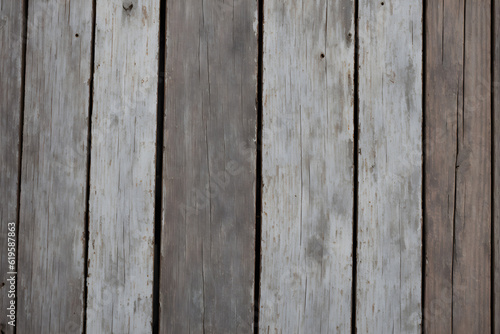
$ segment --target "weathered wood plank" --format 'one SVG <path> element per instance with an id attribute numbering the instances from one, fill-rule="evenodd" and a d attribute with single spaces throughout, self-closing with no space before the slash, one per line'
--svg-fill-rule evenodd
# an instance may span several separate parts
<path id="1" fill-rule="evenodd" d="M 425 225 L 426 252 L 425 257 L 424 328 L 426 333 L 452 333 L 452 284 L 454 229 L 455 195 L 458 132 L 457 125 L 459 114 L 458 110 L 463 108 L 463 58 L 464 26 L 464 1 L 447 0 L 443 1 L 434 0 L 427 3 L 426 16 L 426 52 L 425 139 Z"/>
<path id="2" fill-rule="evenodd" d="M 152 333 L 152 307 L 154 248 L 154 211 L 156 132 L 159 32 L 159 0 L 140 0 L 122 1 L 97 1 L 96 16 L 95 64 L 92 128 L 89 215 L 89 263 L 87 325 L 87 333 Z"/>
<path id="3" fill-rule="evenodd" d="M 86 195 L 89 94 L 92 28 L 92 3 L 83 0 L 53 1 L 30 0 L 28 14 L 23 152 L 22 165 L 19 234 L 19 282 L 18 299 L 19 303 L 17 333 L 54 333 L 81 332 L 83 327 L 84 253 L 85 199 Z"/>
<path id="4" fill-rule="evenodd" d="M 421 327 L 422 219 L 422 39 L 423 0 L 379 1 L 360 0 L 359 5 L 359 175 L 357 274 L 357 292 L 356 325 L 358 333 L 418 333 Z"/>
<path id="5" fill-rule="evenodd" d="M 257 1 L 236 0 L 228 3 L 212 0 L 171 1 L 168 5 L 166 27 L 167 44 L 166 51 L 165 128 L 164 134 L 163 203 L 160 288 L 160 333 L 253 333 L 253 306 L 255 239 L 256 126 L 257 26 Z"/>
<path id="6" fill-rule="evenodd" d="M 350 333 L 351 326 L 352 281 L 353 203 L 354 67 L 354 1 L 342 0 L 310 2 L 269 0 L 264 2 L 263 109 L 262 267 L 259 328 L 264 333 Z"/>
<path id="7" fill-rule="evenodd" d="M 22 96 L 22 74 L 23 30 L 24 16 L 23 1 L 0 0 L 0 59 L 0 255 L 0 311 L 0 333 L 10 334 L 14 332 L 14 327 L 7 324 L 12 320 L 7 318 L 8 308 L 12 299 L 7 296 L 11 286 L 10 281 L 6 281 L 12 276 L 6 273 L 16 270 L 10 270 L 8 260 L 8 243 L 9 223 L 14 222 L 14 226 L 17 230 L 19 166 L 21 102 Z"/>
<path id="8" fill-rule="evenodd" d="M 493 312 L 492 316 L 494 333 L 500 333 L 500 1 L 493 0 L 492 23 L 494 26 L 492 30 L 494 34 L 493 39 L 493 57 L 492 61 L 493 71 L 493 114 L 493 123 L 492 135 L 494 135 L 493 142 L 493 164 L 494 168 L 493 173 L 493 203 L 494 207 L 493 216 L 493 255 L 493 267 L 494 273 L 493 280 L 494 284 L 493 289 Z"/>
<path id="9" fill-rule="evenodd" d="M 491 192 L 491 103 L 490 53 L 491 1 L 429 1 L 427 9 L 426 103 L 426 180 L 425 185 L 426 251 L 426 268 L 424 317 L 426 333 L 486 333 L 490 331 L 490 288 Z"/>

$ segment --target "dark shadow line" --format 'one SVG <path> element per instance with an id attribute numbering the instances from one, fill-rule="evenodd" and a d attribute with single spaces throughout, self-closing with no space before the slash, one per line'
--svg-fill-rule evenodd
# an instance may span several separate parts
<path id="1" fill-rule="evenodd" d="M 425 329 L 425 295 L 426 253 L 426 218 L 425 220 L 426 207 L 425 202 L 426 198 L 425 194 L 426 180 L 426 174 L 425 170 L 426 164 L 426 133 L 425 129 L 426 123 L 426 100 L 425 98 L 426 86 L 426 22 L 427 0 L 423 0 L 422 21 L 422 130 L 421 134 L 422 138 L 422 179 L 421 177 L 422 187 L 421 191 L 422 203 L 421 213 L 422 215 L 422 232 L 421 237 L 422 243 L 421 270 L 421 332 L 424 333 Z"/>
<path id="2" fill-rule="evenodd" d="M 260 280 L 262 268 L 261 261 L 262 256 L 261 251 L 262 227 L 262 130 L 263 108 L 263 50 L 264 18 L 264 0 L 258 0 L 258 52 L 257 85 L 257 130 L 256 165 L 256 206 L 255 221 L 256 225 L 255 230 L 255 265 L 254 270 L 255 274 L 254 281 L 254 333 L 258 334 L 259 330 L 260 302 Z"/>
<path id="3" fill-rule="evenodd" d="M 164 135 L 165 97 L 165 85 L 166 75 L 165 71 L 166 61 L 166 0 L 160 0 L 159 43 L 158 77 L 157 106 L 156 153 L 155 194 L 154 217 L 154 269 L 153 296 L 152 300 L 153 304 L 152 330 L 154 334 L 159 333 L 160 325 L 160 279 L 161 257 L 162 210 L 162 190 L 163 160 Z"/>
<path id="4" fill-rule="evenodd" d="M 84 259 L 85 257 L 84 266 L 84 272 L 83 315 L 82 333 L 86 334 L 87 330 L 86 326 L 87 322 L 88 290 L 88 278 L 89 256 L 89 208 L 90 186 L 91 149 L 92 133 L 93 94 L 94 72 L 95 46 L 96 14 L 96 0 L 92 0 L 92 27 L 91 48 L 90 71 L 89 96 L 88 124 L 87 141 L 87 164 L 86 169 L 87 173 L 85 201 L 85 230 L 84 232 L 85 236 Z"/>
<path id="5" fill-rule="evenodd" d="M 358 214 L 358 184 L 359 186 L 358 175 L 359 162 L 358 158 L 359 144 L 359 23 L 359 12 L 358 14 L 359 0 L 354 0 L 354 26 L 355 30 L 354 67 L 354 93 L 354 111 L 353 109 L 354 135 L 353 164 L 353 235 L 352 258 L 352 280 L 351 303 L 351 333 L 354 334 L 357 332 L 356 325 L 356 308 L 357 298 L 356 294 L 357 290 L 357 252 Z"/>
<path id="6" fill-rule="evenodd" d="M 19 124 L 18 163 L 18 173 L 17 196 L 16 228 L 16 233 L 15 254 L 16 258 L 15 263 L 15 272 L 18 273 L 19 263 L 19 239 L 20 217 L 21 192 L 22 172 L 23 143 L 24 133 L 24 121 L 26 85 L 26 65 L 27 45 L 28 23 L 28 14 L 29 0 L 24 0 L 23 5 L 23 25 L 21 35 L 22 40 L 21 42 L 22 46 L 21 75 L 21 92 Z M 16 274 L 15 279 L 16 293 L 14 299 L 17 311 L 19 310 L 18 297 L 19 285 L 18 274 Z M 17 334 L 17 326 L 14 326 L 13 333 Z M 15 324 L 17 325 L 18 318 L 17 315 Z"/>

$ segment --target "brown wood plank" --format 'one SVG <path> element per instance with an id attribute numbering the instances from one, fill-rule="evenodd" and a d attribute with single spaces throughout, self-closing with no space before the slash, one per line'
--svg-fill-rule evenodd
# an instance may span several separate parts
<path id="1" fill-rule="evenodd" d="M 253 306 L 255 238 L 256 126 L 257 28 L 257 2 L 237 0 L 229 3 L 212 0 L 188 0 L 168 2 L 167 25 L 164 152 L 163 175 L 163 206 L 160 287 L 160 333 L 253 333 Z"/>
<path id="2" fill-rule="evenodd" d="M 19 167 L 20 124 L 22 97 L 22 74 L 23 32 L 24 14 L 23 1 L 0 0 L 0 131 L 0 266 L 0 332 L 6 334 L 14 333 L 14 327 L 7 323 L 15 319 L 6 316 L 11 313 L 7 309 L 15 299 L 8 296 L 11 289 L 12 275 L 7 273 L 15 271 L 15 267 L 11 268 L 7 258 L 12 246 L 12 239 L 15 239 L 16 232 L 9 234 L 9 230 L 17 228 Z"/>
<path id="3" fill-rule="evenodd" d="M 49 1 L 41 0 L 30 0 L 28 14 L 28 34 L 26 50 L 26 75 L 23 148 L 19 234 L 19 288 L 18 292 L 19 314 L 17 333 L 79 333 L 83 331 L 84 275 L 85 219 L 87 179 L 87 158 L 89 95 L 91 78 L 92 2 L 84 0 Z"/>
<path id="4" fill-rule="evenodd" d="M 426 108 L 425 149 L 426 157 L 425 194 L 426 250 L 424 324 L 426 333 L 486 333 L 490 331 L 490 288 L 491 168 L 491 132 L 490 23 L 490 1 L 475 1 L 431 0 L 427 2 L 426 21 Z"/>

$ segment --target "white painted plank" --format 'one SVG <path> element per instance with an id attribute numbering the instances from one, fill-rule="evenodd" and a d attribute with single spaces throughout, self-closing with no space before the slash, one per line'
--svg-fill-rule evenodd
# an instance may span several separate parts
<path id="1" fill-rule="evenodd" d="M 423 15 L 422 0 L 400 0 L 376 1 L 360 0 L 359 5 L 359 176 L 357 275 L 357 292 L 356 323 L 357 333 L 416 333 L 421 331 L 422 216 L 422 22 Z"/>
<path id="2" fill-rule="evenodd" d="M 8 256 L 8 249 L 12 248 L 9 232 L 9 227 L 17 228 L 19 168 L 19 155 L 22 84 L 22 66 L 23 24 L 24 20 L 23 1 L 0 0 L 0 59 L 0 255 L 0 310 L 0 333 L 7 334 L 13 334 L 15 327 L 7 324 L 14 319 L 7 317 L 11 314 L 7 309 L 14 298 L 8 298 L 11 287 L 10 275 L 6 273 L 11 272 Z"/>
<path id="3" fill-rule="evenodd" d="M 89 263 L 87 325 L 87 333 L 151 333 L 154 248 L 154 205 L 158 60 L 159 0 L 140 0 L 122 1 L 97 1 L 96 20 L 94 94 L 93 100 L 89 227 Z"/>
<path id="4" fill-rule="evenodd" d="M 351 333 L 353 210 L 353 152 L 354 3 L 350 0 L 321 0 L 313 2 L 268 0 L 264 2 L 263 106 L 263 125 L 262 262 L 259 330 L 264 333 Z"/>
<path id="5" fill-rule="evenodd" d="M 91 77 L 92 3 L 86 0 L 49 1 L 41 0 L 30 0 L 27 25 L 25 106 L 24 118 L 19 234 L 18 299 L 18 316 L 17 333 L 79 333 L 83 330 L 84 290 L 85 211 L 86 207 L 88 122 L 90 81 Z"/>

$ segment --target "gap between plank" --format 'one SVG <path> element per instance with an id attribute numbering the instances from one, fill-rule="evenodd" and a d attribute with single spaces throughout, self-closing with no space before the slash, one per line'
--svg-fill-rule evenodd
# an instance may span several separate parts
<path id="1" fill-rule="evenodd" d="M 421 277 L 421 332 L 424 333 L 425 295 L 425 290 L 426 256 L 426 243 L 425 214 L 426 210 L 425 201 L 426 178 L 425 174 L 426 154 L 426 130 L 425 132 L 426 118 L 425 116 L 426 110 L 425 96 L 426 88 L 426 17 L 427 1 L 423 1 L 422 14 L 422 182 L 422 188 L 421 192 L 422 204 L 422 231 L 421 238 L 422 242 L 421 259 L 422 270 Z"/>
<path id="2" fill-rule="evenodd" d="M 166 75 L 165 71 L 166 27 L 166 0 L 160 0 L 159 43 L 158 80 L 157 103 L 156 164 L 155 187 L 154 224 L 154 269 L 153 296 L 152 300 L 153 304 L 152 331 L 154 334 L 159 333 L 160 293 L 161 238 L 162 206 L 162 182 L 163 160 L 164 134 L 164 111 L 165 85 Z"/>
<path id="3" fill-rule="evenodd" d="M 85 223 L 84 232 L 85 236 L 84 255 L 84 281 L 83 304 L 83 317 L 82 332 L 86 334 L 87 314 L 88 292 L 88 277 L 89 255 L 89 208 L 90 186 L 91 149 L 92 122 L 93 104 L 93 94 L 94 72 L 95 46 L 96 15 L 96 0 L 92 0 L 92 26 L 90 72 L 89 95 L 88 125 L 87 144 L 87 164 L 86 169 L 87 173 L 85 201 L 85 217 L 84 219 Z"/>
<path id="4" fill-rule="evenodd" d="M 495 334 L 495 252 L 495 230 L 494 226 L 495 222 L 495 145 L 495 72 L 495 55 L 496 57 L 495 49 L 496 45 L 495 38 L 496 27 L 495 26 L 495 0 L 491 0 L 491 14 L 490 49 L 491 54 L 490 55 L 491 61 L 490 65 L 491 75 L 490 79 L 491 117 L 491 183 L 491 238 L 490 242 L 491 246 L 490 252 L 491 252 L 490 262 L 491 272 L 490 271 L 491 279 L 490 287 L 491 291 L 490 302 L 491 324 L 491 333 Z"/>
<path id="5" fill-rule="evenodd" d="M 19 143 L 18 150 L 19 154 L 18 161 L 17 209 L 16 218 L 16 232 L 15 254 L 16 254 L 15 269 L 16 273 L 18 272 L 19 252 L 18 253 L 19 245 L 19 236 L 20 214 L 21 192 L 22 170 L 23 141 L 24 129 L 25 92 L 26 70 L 26 54 L 27 44 L 28 22 L 28 12 L 29 0 L 23 0 L 23 25 L 21 34 L 22 44 L 21 77 L 21 94 L 19 128 Z M 16 292 L 14 299 L 15 305 L 19 310 L 18 297 Z M 17 290 L 18 284 L 18 274 L 15 275 L 15 285 Z M 17 328 L 15 325 L 12 333 L 17 334 Z M 16 325 L 18 320 L 16 317 Z"/>
<path id="6" fill-rule="evenodd" d="M 358 172 L 359 128 L 359 47 L 359 43 L 358 12 L 359 0 L 354 0 L 354 25 L 355 29 L 354 68 L 354 115 L 353 120 L 354 124 L 354 128 L 353 171 L 353 235 L 352 258 L 352 285 L 351 302 L 352 306 L 351 313 L 351 333 L 356 334 L 356 314 L 357 266 L 357 243 L 358 221 Z"/>
<path id="7" fill-rule="evenodd" d="M 255 273 L 254 284 L 254 333 L 259 334 L 260 298 L 260 279 L 262 267 L 261 261 L 262 215 L 262 130 L 263 108 L 263 61 L 264 7 L 264 0 L 258 0 L 258 57 L 257 80 L 257 126 L 256 169 L 256 209 L 255 220 L 256 224 L 255 233 L 255 264 L 254 269 Z"/>

